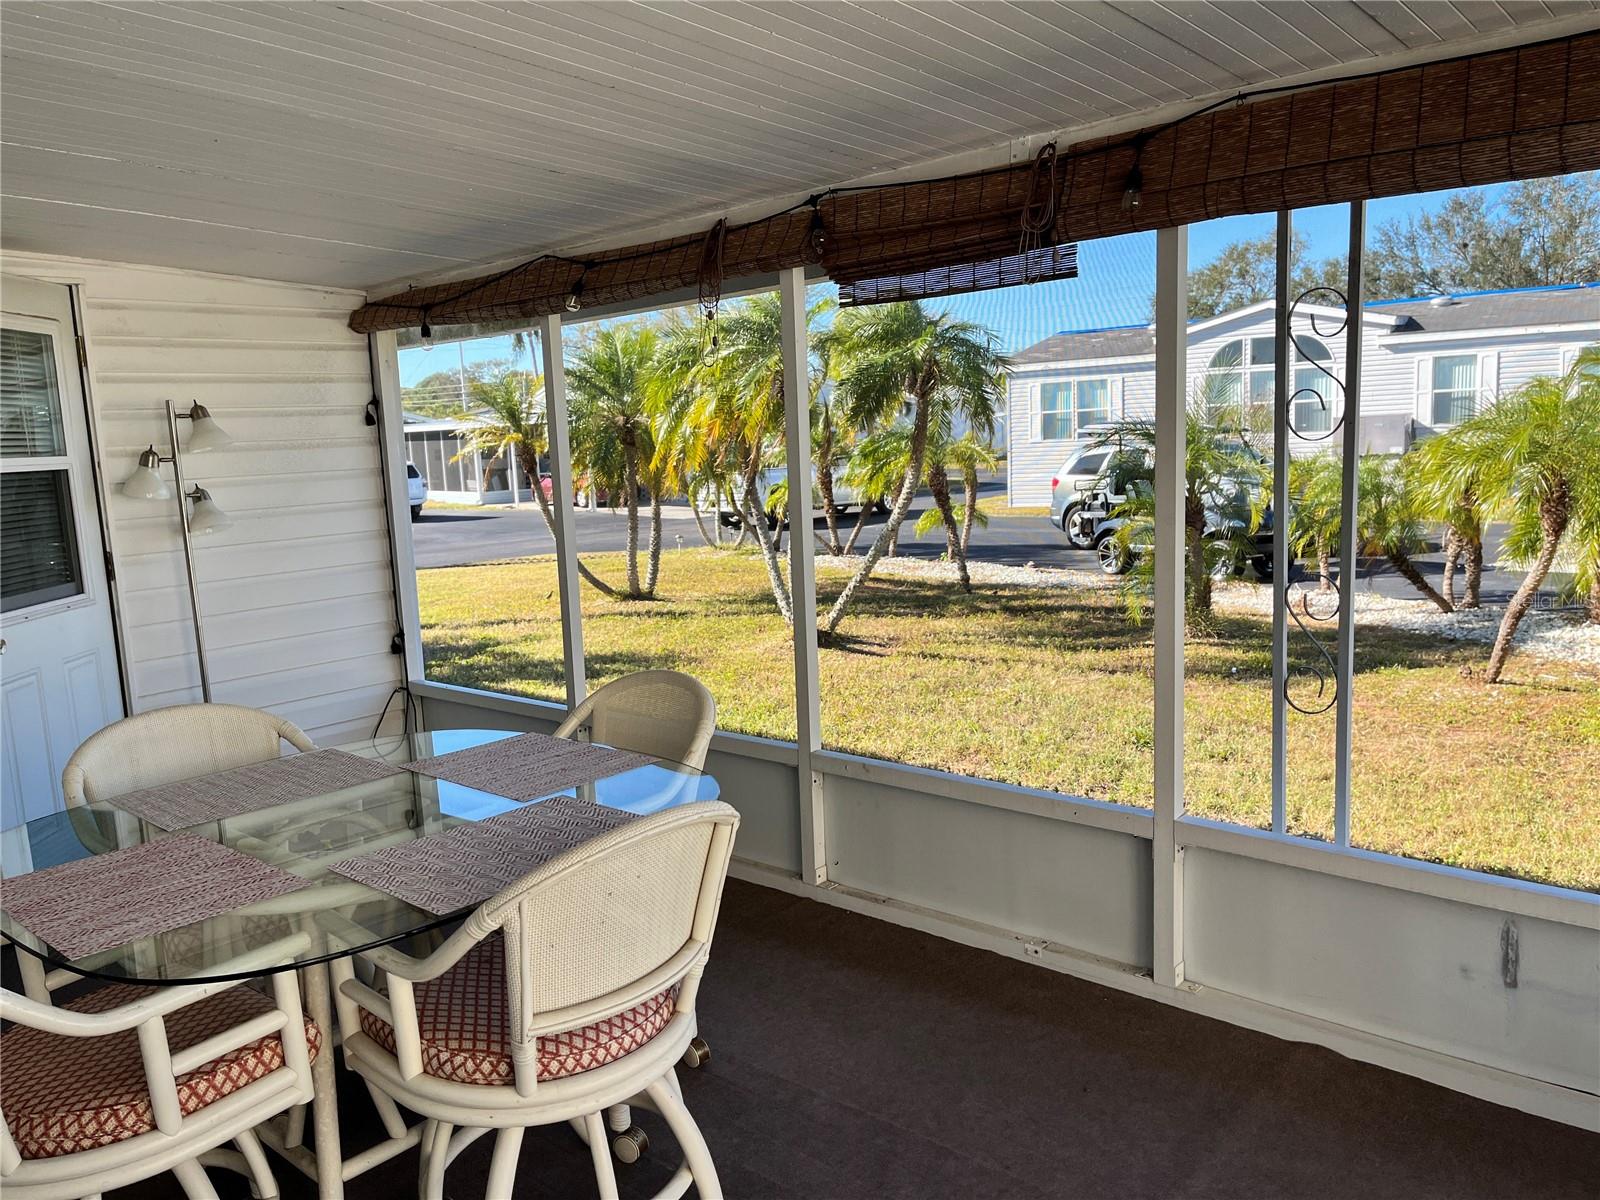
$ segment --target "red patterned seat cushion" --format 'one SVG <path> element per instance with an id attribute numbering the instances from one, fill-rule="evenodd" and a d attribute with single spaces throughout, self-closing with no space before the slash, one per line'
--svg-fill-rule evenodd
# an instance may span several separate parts
<path id="1" fill-rule="evenodd" d="M 129 1030 L 100 1037 L 69 1037 L 15 1025 L 0 1035 L 0 1107 L 23 1159 L 48 1158 L 109 1145 L 154 1130 L 155 1124 L 136 1031 Z M 176 1080 L 181 1112 L 189 1115 L 283 1066 L 283 1042 L 275 1034 L 227 1053 Z M 263 994 L 240 985 L 165 1016 L 170 1049 L 175 1053 L 269 1010 L 274 1006 Z M 106 986 L 61 1007 L 82 1012 L 102 1012 L 132 1001 L 150 989 L 121 984 Z M 320 1029 L 308 1018 L 304 1027 L 313 1059 L 320 1049 Z"/>
<path id="2" fill-rule="evenodd" d="M 502 940 L 496 937 L 479 944 L 446 973 L 414 988 L 425 1074 L 469 1084 L 508 1085 L 514 1081 L 510 1052 Z M 575 1074 L 607 1064 L 639 1048 L 663 1031 L 673 1014 L 676 989 L 672 987 L 623 1012 L 581 1028 L 538 1037 L 537 1080 L 545 1081 Z M 359 1013 L 363 1031 L 390 1054 L 396 1051 L 393 1029 L 380 1017 L 364 1009 Z"/>

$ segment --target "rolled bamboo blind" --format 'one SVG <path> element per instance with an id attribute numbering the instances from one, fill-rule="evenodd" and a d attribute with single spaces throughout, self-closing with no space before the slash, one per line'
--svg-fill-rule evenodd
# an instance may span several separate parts
<path id="1" fill-rule="evenodd" d="M 1076 274 L 1075 240 L 1196 222 L 1226 216 L 1492 183 L 1600 168 L 1600 31 L 1270 95 L 1157 127 L 1074 145 L 1060 154 L 1055 227 L 1039 247 L 1028 247 L 1021 228 L 1035 174 L 1032 162 L 957 177 L 827 193 L 815 202 L 823 233 L 819 248 L 810 205 L 725 231 L 721 276 L 732 279 L 820 261 L 848 304 L 927 296 Z M 590 255 L 583 262 L 547 258 L 478 279 L 421 288 L 369 304 L 353 313 L 349 326 L 360 332 L 438 324 L 528 318 L 561 310 L 579 280 L 585 304 L 638 300 L 697 285 L 707 235 L 699 233 Z M 1125 209 L 1122 196 L 1135 164 L 1141 177 L 1140 204 Z"/>

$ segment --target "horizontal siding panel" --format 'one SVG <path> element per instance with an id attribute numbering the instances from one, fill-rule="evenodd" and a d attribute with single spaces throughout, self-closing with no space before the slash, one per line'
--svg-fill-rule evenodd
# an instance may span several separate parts
<path id="1" fill-rule="evenodd" d="M 273 709 L 309 727 L 368 731 L 401 672 L 401 660 L 389 651 L 396 624 L 377 431 L 363 419 L 372 392 L 366 342 L 344 324 L 360 297 L 331 289 L 86 261 L 7 255 L 6 270 L 82 282 L 96 415 L 110 497 L 111 545 L 135 710 L 200 699 L 177 501 L 140 502 L 113 490 L 147 444 L 169 447 L 163 402 L 200 400 L 235 441 L 229 449 L 184 457 L 188 480 L 202 483 L 234 521 L 232 528 L 193 539 L 215 699 Z"/>
<path id="2" fill-rule="evenodd" d="M 221 618 L 233 613 L 259 618 L 280 609 L 295 610 L 308 594 L 327 598 L 324 602 L 334 603 L 345 597 L 361 597 L 370 605 L 389 601 L 393 580 L 387 562 L 303 571 L 285 571 L 251 579 L 208 582 L 201 597 L 208 617 Z M 170 621 L 188 622 L 187 594 L 180 585 L 135 591 L 123 590 L 124 608 L 128 622 L 142 627 Z"/>
<path id="3" fill-rule="evenodd" d="M 254 632 L 236 619 L 232 624 L 222 623 L 214 636 L 212 621 L 207 622 L 207 643 L 213 681 L 239 681 L 388 651 L 394 630 L 388 621 L 381 624 L 319 625 L 312 630 L 290 628 L 278 637 Z M 162 670 L 176 669 L 185 680 L 192 661 L 193 645 L 192 628 L 168 624 L 149 630 L 133 669 L 138 673 L 151 672 L 154 680 Z M 244 640 L 229 645 L 220 635 L 228 631 L 245 634 Z M 308 618 L 314 612 L 307 606 Z M 350 619 L 347 612 L 340 619 Z"/>
<path id="4" fill-rule="evenodd" d="M 346 567 L 357 568 L 380 564 L 387 565 L 390 560 L 387 541 L 379 537 L 366 536 L 350 538 L 329 537 L 308 539 L 294 547 L 292 561 L 287 555 L 275 568 L 279 570 L 292 569 L 298 572 L 318 572 Z M 165 555 L 150 555 L 118 561 L 118 575 L 123 593 L 146 591 L 161 588 L 182 588 L 186 586 L 181 551 Z M 264 570 L 260 558 L 254 559 L 244 549 L 200 555 L 202 588 L 225 582 L 249 582 L 273 571 Z"/>
<path id="5" fill-rule="evenodd" d="M 362 684 L 377 684 L 395 672 L 389 648 L 391 632 L 376 628 L 353 636 L 337 631 L 269 645 L 276 651 L 270 659 L 247 648 L 219 648 L 208 644 L 215 699 L 261 706 L 257 701 L 237 699 L 242 695 L 272 696 L 281 701 L 314 698 L 326 690 L 339 690 Z M 199 678 L 192 654 L 133 663 L 133 672 L 142 692 L 158 694 L 182 690 Z"/>

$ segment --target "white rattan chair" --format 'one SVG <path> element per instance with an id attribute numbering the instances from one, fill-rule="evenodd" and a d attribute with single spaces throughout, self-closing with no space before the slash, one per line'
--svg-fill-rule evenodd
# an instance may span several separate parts
<path id="1" fill-rule="evenodd" d="M 587 727 L 592 741 L 702 769 L 715 723 L 716 705 L 709 691 L 697 680 L 684 673 L 665 670 L 649 670 L 627 675 L 602 687 L 582 701 L 555 731 L 555 737 L 572 738 Z"/>
<path id="2" fill-rule="evenodd" d="M 9 1025 L 0 1036 L 0 1192 L 9 1200 L 72 1200 L 172 1171 L 188 1200 L 217 1200 L 201 1161 L 246 1173 L 259 1197 L 277 1196 L 276 1184 L 253 1128 L 312 1096 L 311 1060 L 321 1043 L 321 1031 L 302 1014 L 297 977 L 292 971 L 272 974 L 272 998 L 237 981 L 155 988 L 112 983 L 59 1007 L 0 989 L 0 1017 Z M 307 942 L 301 934 L 233 961 L 230 971 L 259 971 L 291 961 Z M 236 1151 L 218 1149 L 233 1141 Z"/>
<path id="3" fill-rule="evenodd" d="M 683 1104 L 674 1069 L 695 1033 L 695 999 L 710 945 L 739 815 L 722 802 L 696 802 L 632 821 L 551 860 L 474 911 L 442 947 L 421 961 L 384 947 L 361 954 L 384 973 L 385 991 L 358 982 L 348 958 L 333 964 L 346 1065 L 428 1122 L 422 1137 L 421 1195 L 441 1198 L 446 1167 L 462 1148 L 489 1130 L 498 1130 L 486 1191 L 491 1200 L 510 1196 L 523 1132 L 527 1127 L 570 1121 L 588 1144 L 602 1197 L 615 1197 L 616 1184 L 601 1112 L 629 1101 L 661 1113 L 686 1155 L 661 1197 L 681 1196 L 693 1182 L 703 1200 L 721 1196 L 707 1144 Z"/>
<path id="4" fill-rule="evenodd" d="M 570 739 L 587 729 L 591 741 L 702 769 L 715 725 L 716 704 L 708 689 L 692 676 L 671 670 L 648 670 L 627 675 L 601 687 L 582 701 L 560 725 L 553 736 Z M 635 1162 L 648 1147 L 648 1139 L 633 1121 L 626 1106 L 616 1106 L 606 1114 L 617 1156 L 622 1162 Z M 710 1060 L 710 1046 L 698 1035 L 684 1051 L 683 1066 L 697 1069 Z"/>
<path id="5" fill-rule="evenodd" d="M 283 741 L 303 752 L 316 746 L 295 724 L 264 711 L 237 705 L 208 703 L 172 706 L 148 711 L 118 721 L 93 734 L 74 751 L 63 772 L 63 789 L 68 806 L 79 805 L 178 780 L 208 774 L 279 757 Z"/>

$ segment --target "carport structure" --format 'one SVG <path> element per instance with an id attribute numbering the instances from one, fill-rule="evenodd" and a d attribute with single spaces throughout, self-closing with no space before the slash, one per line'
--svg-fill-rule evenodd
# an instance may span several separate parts
<path id="1" fill-rule="evenodd" d="M 807 280 L 834 279 L 849 303 L 939 295 L 1075 273 L 1077 241 L 1156 229 L 1157 503 L 1153 808 L 1134 808 L 827 751 L 820 740 L 814 564 L 805 538 L 790 555 L 798 738 L 792 743 L 719 733 L 708 767 L 743 818 L 734 873 L 746 881 L 1290 1041 L 1304 1042 L 1556 1122 L 1600 1131 L 1600 904 L 1595 895 L 1378 854 L 1349 845 L 1349 699 L 1338 710 L 1337 836 L 1327 844 L 1287 835 L 1276 762 L 1274 829 L 1248 829 L 1184 816 L 1182 490 L 1187 224 L 1230 214 L 1272 212 L 1348 203 L 1356 303 L 1365 199 L 1600 168 L 1600 12 L 1594 4 L 1126 3 L 59 4 L 22 2 L 3 6 L 5 310 L 79 348 L 57 362 L 82 380 L 81 443 L 67 458 L 79 545 L 106 548 L 87 590 L 105 615 L 101 708 L 52 680 L 94 647 L 59 641 L 38 650 L 38 706 L 66 741 L 126 712 L 200 698 L 203 661 L 218 698 L 280 711 L 325 744 L 368 734 L 377 720 L 551 730 L 566 707 L 428 681 L 409 544 L 397 339 L 494 328 L 538 335 L 551 440 L 568 706 L 586 694 L 561 343 L 563 323 L 777 288 L 784 302 L 788 464 L 810 461 L 803 309 Z M 198 399 L 235 441 L 187 467 L 236 522 L 200 548 L 194 623 L 189 621 L 182 522 L 116 490 L 147 445 L 166 446 L 165 401 Z M 45 738 L 8 781 L 59 778 L 61 749 Z M 807 484 L 788 489 L 795 528 L 808 521 Z M 712 969 L 706 992 L 755 986 Z M 1574 1133 L 1514 1118 L 1569 1149 Z M 1280 614 L 1273 678 L 1287 672 Z M 804 919 L 765 898 L 770 921 Z M 851 1148 L 832 1194 L 848 1195 Z M 924 1101 L 907 1085 L 905 1122 Z M 11 665 L 27 631 L 10 626 Z"/>

